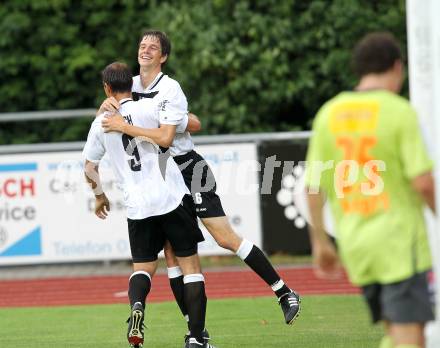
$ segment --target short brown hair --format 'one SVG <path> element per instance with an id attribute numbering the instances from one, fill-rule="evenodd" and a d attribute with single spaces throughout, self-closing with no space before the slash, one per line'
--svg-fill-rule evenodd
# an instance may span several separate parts
<path id="1" fill-rule="evenodd" d="M 353 51 L 352 62 L 354 72 L 360 77 L 364 76 L 371 73 L 382 73 L 392 68 L 395 62 L 402 59 L 401 51 L 398 43 L 395 37 L 390 32 L 374 32 L 366 35 L 357 43 Z"/>
<path id="2" fill-rule="evenodd" d="M 132 89 L 133 77 L 131 70 L 126 63 L 119 62 L 115 62 L 106 66 L 102 71 L 102 81 L 108 85 L 109 85 L 113 92 L 118 93 L 131 92 Z"/>

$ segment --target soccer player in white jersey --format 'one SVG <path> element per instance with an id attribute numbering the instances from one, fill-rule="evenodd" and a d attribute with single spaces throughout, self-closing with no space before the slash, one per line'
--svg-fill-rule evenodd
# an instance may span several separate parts
<path id="1" fill-rule="evenodd" d="M 95 212 L 97 216 L 105 219 L 110 208 L 108 200 L 101 188 L 99 179 L 98 164 L 106 152 L 109 154 L 111 166 L 124 193 L 124 202 L 126 206 L 130 245 L 134 271 L 129 280 L 129 289 L 128 293 L 131 307 L 127 337 L 129 344 L 133 347 L 141 347 L 144 341 L 143 328 L 145 301 L 151 287 L 151 280 L 157 268 L 157 256 L 167 239 L 172 247 L 184 276 L 183 300 L 188 311 L 191 335 L 188 342 L 190 348 L 213 348 L 209 343 L 204 343 L 202 332 L 205 326 L 206 300 L 204 281 L 197 253 L 197 243 L 203 240 L 203 236 L 198 226 L 191 197 L 176 163 L 161 156 L 156 145 L 150 142 L 132 138 L 128 135 L 116 132 L 104 133 L 101 124 L 104 115 L 96 117 L 92 124 L 83 153 L 86 160 L 85 169 L 87 179 L 94 190 L 96 199 Z M 149 128 L 157 127 L 158 109 L 154 101 L 149 98 L 135 103 L 131 98 L 132 78 L 131 70 L 125 64 L 116 62 L 109 65 L 103 70 L 102 75 L 106 95 L 114 97 L 119 103 L 119 112 L 128 124 Z"/>
<path id="2" fill-rule="evenodd" d="M 299 314 L 300 308 L 300 297 L 285 284 L 261 250 L 251 242 L 240 237 L 232 228 L 222 207 L 220 199 L 216 192 L 215 179 L 208 165 L 201 155 L 194 151 L 194 145 L 189 133 L 176 134 L 168 131 L 166 125 L 172 121 L 177 123 L 187 111 L 187 102 L 178 82 L 162 72 L 162 67 L 169 57 L 171 50 L 171 43 L 164 32 L 153 30 L 148 30 L 142 36 L 139 44 L 138 55 L 138 60 L 140 67 L 140 74 L 134 77 L 133 90 L 134 97 L 151 99 L 156 100 L 165 110 L 159 121 L 160 129 L 148 129 L 127 125 L 121 118 L 113 117 L 104 120 L 103 125 L 107 131 L 118 131 L 133 136 L 146 136 L 154 140 L 158 145 L 169 149 L 175 161 L 180 167 L 187 186 L 190 190 L 195 203 L 197 215 L 219 245 L 234 252 L 272 288 L 279 301 L 287 324 L 292 324 Z M 183 277 L 171 249 L 166 246 L 165 253 L 171 287 L 182 313 L 186 316 L 187 310 L 183 301 Z M 114 111 L 119 105 L 114 99 L 107 99 L 101 106 L 101 110 Z"/>

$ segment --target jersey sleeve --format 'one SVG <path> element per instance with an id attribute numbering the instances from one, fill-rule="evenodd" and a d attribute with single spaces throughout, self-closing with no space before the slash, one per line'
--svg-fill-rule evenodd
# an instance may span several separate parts
<path id="1" fill-rule="evenodd" d="M 399 122 L 399 134 L 398 134 L 400 154 L 404 174 L 410 180 L 418 176 L 431 171 L 433 168 L 433 162 L 429 157 L 422 135 L 416 112 L 409 104 L 402 113 Z"/>
<path id="2" fill-rule="evenodd" d="M 189 119 L 188 114 L 186 114 L 181 122 L 177 125 L 176 129 L 176 133 L 184 133 L 186 130 L 188 123 Z"/>
<path id="3" fill-rule="evenodd" d="M 180 87 L 180 85 L 176 83 L 171 86 L 162 94 L 160 94 L 160 99 L 158 105 L 159 116 L 159 120 L 160 124 L 174 125 L 178 126 L 181 122 L 186 122 L 185 129 L 188 121 L 187 117 L 188 111 L 188 107 L 187 100 L 183 92 Z"/>
<path id="4" fill-rule="evenodd" d="M 83 149 L 82 153 L 84 158 L 89 161 L 95 163 L 99 163 L 105 153 L 104 140 L 103 136 L 103 132 L 101 124 L 102 116 L 98 116 L 92 124 L 88 134 L 87 141 Z"/>

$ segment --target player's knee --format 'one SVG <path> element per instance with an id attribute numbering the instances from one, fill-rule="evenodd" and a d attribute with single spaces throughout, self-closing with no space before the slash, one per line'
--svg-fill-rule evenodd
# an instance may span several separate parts
<path id="1" fill-rule="evenodd" d="M 235 233 L 226 217 L 221 217 L 217 218 L 212 218 L 202 219 L 203 223 L 215 240 L 220 247 L 236 252 L 236 251 L 240 245 L 242 238 Z"/>
<path id="2" fill-rule="evenodd" d="M 215 239 L 218 245 L 223 248 L 226 249 L 230 250 L 234 252 L 235 252 L 232 241 L 225 236 L 219 236 L 219 237 Z"/>
<path id="3" fill-rule="evenodd" d="M 166 264 L 169 269 L 171 267 L 175 267 L 179 266 L 177 259 L 174 257 L 165 257 Z"/>
<path id="4" fill-rule="evenodd" d="M 196 254 L 191 256 L 185 257 L 179 257 L 178 262 L 179 260 L 179 265 L 184 275 L 192 274 L 197 273 L 201 273 L 201 269 L 200 262 L 198 254 Z"/>
<path id="5" fill-rule="evenodd" d="M 229 250 L 233 252 L 236 252 L 240 246 L 241 242 L 242 242 L 242 238 L 235 233 L 230 228 L 226 228 L 221 231 L 214 236 L 214 237 L 216 241 L 221 247 Z"/>
<path id="6" fill-rule="evenodd" d="M 173 267 L 178 266 L 178 262 L 173 250 L 170 244 L 167 244 L 164 248 L 164 254 L 167 267 Z"/>
<path id="7" fill-rule="evenodd" d="M 407 347 L 409 348 L 423 346 L 424 336 L 424 325 L 419 323 L 411 323 L 409 324 L 392 324 L 390 330 L 393 341 L 396 347 Z"/>
<path id="8" fill-rule="evenodd" d="M 155 274 L 157 267 L 157 260 L 152 262 L 138 263 L 133 263 L 133 272 L 144 272 L 148 273 L 151 277 Z"/>

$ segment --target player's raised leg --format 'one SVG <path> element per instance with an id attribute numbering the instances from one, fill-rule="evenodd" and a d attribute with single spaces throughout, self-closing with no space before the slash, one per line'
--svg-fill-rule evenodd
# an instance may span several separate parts
<path id="1" fill-rule="evenodd" d="M 298 295 L 285 284 L 261 249 L 248 240 L 242 238 L 235 233 L 226 216 L 202 218 L 202 222 L 216 241 L 218 245 L 233 252 L 239 257 L 264 281 L 271 287 L 278 299 L 280 305 L 284 314 L 285 320 L 287 324 L 292 324 L 299 314 L 300 310 L 300 299 Z"/>

